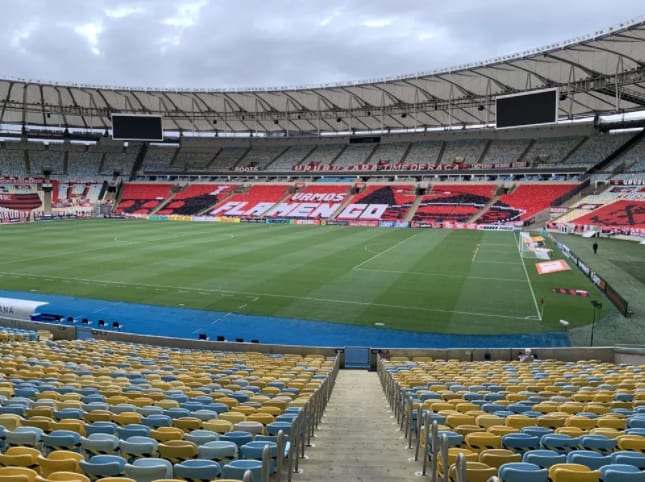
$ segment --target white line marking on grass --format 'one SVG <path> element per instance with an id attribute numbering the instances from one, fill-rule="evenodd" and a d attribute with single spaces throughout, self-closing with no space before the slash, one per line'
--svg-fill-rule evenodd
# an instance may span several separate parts
<path id="1" fill-rule="evenodd" d="M 525 275 L 527 279 L 536 310 L 538 319 L 538 321 L 542 321 L 542 318 L 534 290 L 532 286 L 526 266 L 520 250 L 519 245 L 520 240 L 514 235 L 516 237 L 517 243 L 516 242 L 517 247 L 517 251 L 520 258 Z"/>
<path id="2" fill-rule="evenodd" d="M 474 248 L 471 262 L 475 262 L 476 257 L 478 253 L 480 246 L 479 242 L 478 244 L 476 244 L 475 248 Z"/>
<path id="3" fill-rule="evenodd" d="M 516 265 L 516 263 L 514 262 L 509 262 L 493 261 L 479 260 L 475 262 L 477 263 L 490 264 L 497 264 L 512 265 Z"/>
<path id="4" fill-rule="evenodd" d="M 527 316 L 518 316 L 490 313 L 473 312 L 450 310 L 436 308 L 418 307 L 406 305 L 398 305 L 350 300 L 344 300 L 325 298 L 291 295 L 272 293 L 260 293 L 230 290 L 183 287 L 163 285 L 137 284 L 134 283 L 128 286 L 142 286 L 148 288 L 158 288 L 175 291 L 178 289 L 183 289 L 187 291 L 198 292 L 218 293 L 224 296 L 233 296 L 237 295 L 246 296 L 267 297 L 327 303 L 332 304 L 336 303 L 341 304 L 364 306 L 372 306 L 397 309 L 403 311 L 407 310 L 428 312 L 460 314 L 464 315 L 497 318 L 520 320 L 525 320 Z M 83 279 L 63 277 L 50 277 L 58 280 L 69 279 L 78 282 L 93 284 L 114 285 L 118 283 L 113 281 Z M 20 273 L 0 272 L 0 274 L 4 274 L 21 278 L 24 276 Z M 228 313 L 227 316 L 233 313 Z M 35 277 L 39 276 L 31 275 Z"/>
<path id="5" fill-rule="evenodd" d="M 407 237 L 382 251 L 379 252 L 363 261 L 352 267 L 352 270 L 356 270 L 365 264 L 382 255 L 390 251 L 412 238 L 421 233 L 419 232 Z"/>
<path id="6" fill-rule="evenodd" d="M 462 279 L 470 279 L 492 281 L 504 281 L 517 283 L 518 282 L 526 282 L 526 279 L 503 278 L 491 277 L 469 276 L 465 276 L 452 274 L 431 272 L 406 271 L 398 270 L 392 270 L 373 268 L 360 268 L 356 271 L 364 271 L 381 272 L 397 274 L 403 274 L 423 276 Z"/>
<path id="7" fill-rule="evenodd" d="M 238 305 L 238 309 L 242 309 L 246 307 L 247 306 L 249 305 L 247 304 L 243 304 L 239 306 Z"/>

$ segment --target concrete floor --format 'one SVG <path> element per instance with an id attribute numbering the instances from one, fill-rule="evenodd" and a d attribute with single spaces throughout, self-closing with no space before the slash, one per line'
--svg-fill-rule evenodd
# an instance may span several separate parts
<path id="1" fill-rule="evenodd" d="M 414 475 L 422 469 L 421 461 L 413 462 L 414 450 L 407 449 L 407 442 L 399 428 L 386 400 L 376 373 L 360 370 L 341 370 L 339 374 L 324 416 L 312 442 L 314 446 L 306 450 L 307 460 L 302 460 L 300 466 L 301 473 L 292 475 L 295 482 L 352 481 L 379 482 L 400 481 L 415 481 L 430 479 Z"/>

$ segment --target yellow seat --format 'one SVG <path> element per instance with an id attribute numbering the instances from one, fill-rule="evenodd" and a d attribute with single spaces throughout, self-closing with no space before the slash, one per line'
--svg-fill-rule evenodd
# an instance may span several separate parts
<path id="1" fill-rule="evenodd" d="M 466 482 L 487 482 L 492 477 L 497 475 L 497 470 L 495 467 L 491 467 L 483 463 L 476 461 L 466 461 Z M 457 480 L 456 471 L 456 464 L 451 464 L 449 471 L 449 476 L 451 480 Z"/>
<path id="2" fill-rule="evenodd" d="M 502 448 L 501 442 L 503 437 L 489 432 L 472 432 L 465 435 L 465 445 L 471 450 L 478 453 L 483 450 L 492 449 L 498 449 Z"/>
<path id="3" fill-rule="evenodd" d="M 569 427 L 577 427 L 584 430 L 589 430 L 596 427 L 596 419 L 594 419 L 582 416 L 576 416 L 574 415 L 567 418 L 564 424 Z"/>
<path id="4" fill-rule="evenodd" d="M 510 427 L 505 425 L 494 425 L 489 427 L 488 428 L 487 426 L 486 431 L 494 434 L 502 436 L 511 433 L 516 433 L 520 432 L 520 429 L 514 427 Z"/>
<path id="5" fill-rule="evenodd" d="M 645 436 L 625 434 L 626 435 L 619 435 L 617 438 L 617 447 L 621 450 L 628 450 L 637 451 L 645 453 Z"/>
<path id="6" fill-rule="evenodd" d="M 150 432 L 152 438 L 160 442 L 165 442 L 173 440 L 181 440 L 184 438 L 185 434 L 184 430 L 178 427 L 159 427 L 155 429 Z"/>
<path id="7" fill-rule="evenodd" d="M 0 481 L 5 482 L 17 482 L 19 481 L 36 482 L 36 478 L 39 474 L 34 470 L 29 468 L 23 467 L 0 467 Z"/>
<path id="8" fill-rule="evenodd" d="M 535 425 L 535 419 L 532 418 L 525 415 L 517 414 L 513 415 L 508 415 L 505 419 L 504 424 L 510 427 L 520 429 L 526 426 L 530 426 Z"/>
<path id="9" fill-rule="evenodd" d="M 479 455 L 471 450 L 463 448 L 449 447 L 448 451 L 448 455 L 447 459 L 449 467 L 456 462 L 456 460 L 459 454 L 464 455 L 466 461 L 478 461 Z M 443 461 L 443 457 L 438 457 L 438 471 L 440 475 L 444 473 Z"/>
<path id="10" fill-rule="evenodd" d="M 232 422 L 226 420 L 218 419 L 212 419 L 202 423 L 202 428 L 208 430 L 218 433 L 224 433 L 232 431 L 234 426 Z"/>
<path id="11" fill-rule="evenodd" d="M 598 482 L 600 477 L 600 471 L 596 470 L 591 470 L 586 466 L 581 464 L 567 463 L 562 463 L 560 464 L 555 464 L 549 468 L 549 477 L 552 482 Z"/>
<path id="12" fill-rule="evenodd" d="M 160 457 L 164 458 L 170 461 L 174 464 L 197 457 L 198 453 L 198 449 L 196 444 L 192 442 L 184 440 L 170 440 L 164 443 L 159 443 L 158 448 Z"/>
<path id="13" fill-rule="evenodd" d="M 185 417 L 181 417 L 173 419 L 172 424 L 173 427 L 177 427 L 185 432 L 187 432 L 198 429 L 202 426 L 202 420 L 198 418 L 194 417 L 187 416 Z"/>
<path id="14" fill-rule="evenodd" d="M 38 464 L 37 459 L 41 454 L 39 450 L 34 448 L 19 446 L 17 447 L 10 447 L 2 454 L 0 454 L 0 466 L 5 467 L 37 467 Z"/>
<path id="15" fill-rule="evenodd" d="M 516 462 L 521 462 L 522 458 L 522 455 L 507 449 L 485 449 L 480 452 L 479 457 L 479 461 L 489 466 L 499 469 L 500 466 L 507 463 Z"/>
<path id="16" fill-rule="evenodd" d="M 219 414 L 219 419 L 228 421 L 234 424 L 242 421 L 246 420 L 246 415 L 243 414 L 239 412 L 228 411 L 230 412 L 226 412 Z"/>
<path id="17" fill-rule="evenodd" d="M 64 471 L 82 473 L 79 463 L 83 458 L 82 454 L 66 450 L 56 450 L 49 453 L 46 457 L 42 456 L 37 456 L 37 462 L 40 467 L 40 474 L 46 477 L 55 472 Z"/>

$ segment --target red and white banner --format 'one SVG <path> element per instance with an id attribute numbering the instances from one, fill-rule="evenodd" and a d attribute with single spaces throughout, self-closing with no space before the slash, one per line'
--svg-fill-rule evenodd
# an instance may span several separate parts
<path id="1" fill-rule="evenodd" d="M 571 269 L 564 259 L 559 259 L 558 260 L 554 260 L 537 263 L 536 264 L 537 273 L 541 275 L 545 274 L 549 274 L 557 272 L 567 271 Z"/>

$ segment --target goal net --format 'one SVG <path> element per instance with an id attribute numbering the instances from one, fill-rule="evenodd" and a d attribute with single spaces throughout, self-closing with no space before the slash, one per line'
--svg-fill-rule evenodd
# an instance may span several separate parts
<path id="1" fill-rule="evenodd" d="M 522 257 L 525 258 L 541 259 L 546 260 L 550 259 L 550 252 L 551 250 L 545 247 L 545 239 L 541 236 L 533 236 L 527 232 L 520 232 L 519 243 L 518 248 Z"/>

